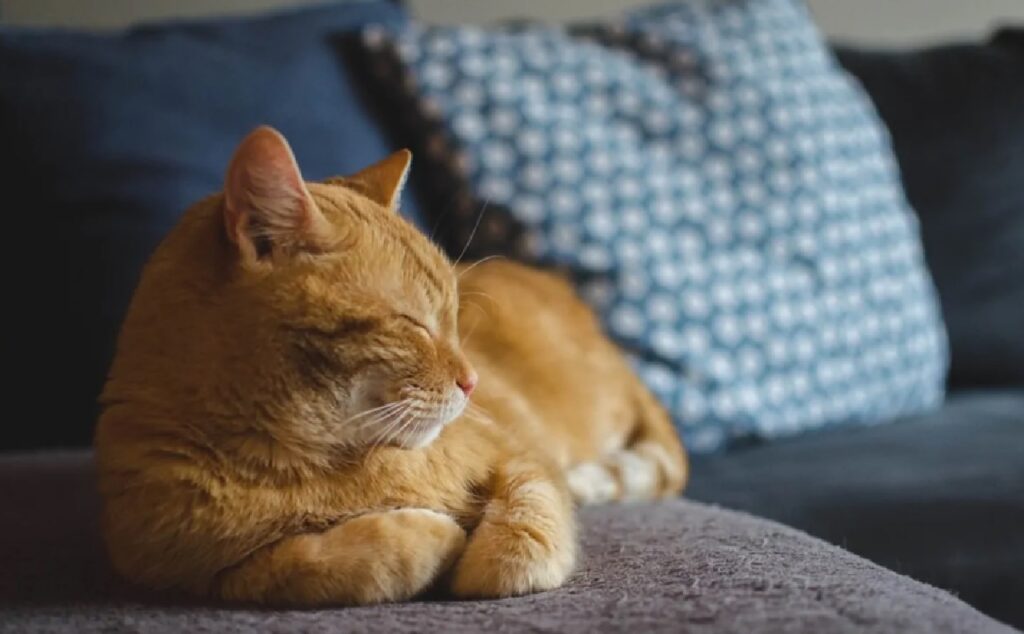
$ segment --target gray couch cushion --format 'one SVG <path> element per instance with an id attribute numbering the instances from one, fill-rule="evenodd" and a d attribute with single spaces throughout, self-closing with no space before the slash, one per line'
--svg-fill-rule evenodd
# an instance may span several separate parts
<path id="1" fill-rule="evenodd" d="M 0 578 L 0 631 L 106 632 L 130 630 L 151 632 L 296 631 L 308 632 L 485 631 L 620 632 L 690 631 L 695 632 L 1012 632 L 948 594 L 899 575 L 797 531 L 753 517 L 681 500 L 652 505 L 598 507 L 582 512 L 584 556 L 579 570 L 566 587 L 549 593 L 497 601 L 453 602 L 439 598 L 397 605 L 313 611 L 273 611 L 200 605 L 184 600 L 154 597 L 119 584 L 107 571 L 96 531 L 97 498 L 93 490 L 91 457 L 86 452 L 0 458 L 0 557 L 5 569 Z"/>
<path id="2" fill-rule="evenodd" d="M 689 496 L 767 517 L 803 530 L 905 574 L 950 590 L 986 613 L 1020 627 L 1024 621 L 1024 456 L 1024 389 L 954 394 L 940 412 L 881 427 L 827 432 L 696 461 Z"/>

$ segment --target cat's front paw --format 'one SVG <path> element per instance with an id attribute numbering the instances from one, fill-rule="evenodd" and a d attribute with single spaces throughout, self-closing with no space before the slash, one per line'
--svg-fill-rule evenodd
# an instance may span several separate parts
<path id="1" fill-rule="evenodd" d="M 485 520 L 476 529 L 455 568 L 452 583 L 452 592 L 457 596 L 467 598 L 488 598 L 513 596 L 553 589 L 562 585 L 571 573 L 576 560 L 576 544 L 573 525 L 559 526 L 557 522 L 504 521 L 498 519 L 494 521 Z"/>

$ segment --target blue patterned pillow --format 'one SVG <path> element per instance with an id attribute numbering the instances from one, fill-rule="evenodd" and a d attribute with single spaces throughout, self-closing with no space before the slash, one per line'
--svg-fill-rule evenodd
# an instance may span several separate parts
<path id="1" fill-rule="evenodd" d="M 677 3 L 635 12 L 619 24 L 570 31 L 540 27 L 494 30 L 465 27 L 414 27 L 393 35 L 374 30 L 364 37 L 383 76 L 400 77 L 423 119 L 435 123 L 422 145 L 429 163 L 438 165 L 436 210 L 453 209 L 452 221 L 460 230 L 450 248 L 460 249 L 482 214 L 482 222 L 470 249 L 476 255 L 510 250 L 525 260 L 567 269 L 651 388 L 671 410 L 692 450 L 705 452 L 742 437 L 777 437 L 837 422 L 875 423 L 936 406 L 942 399 L 948 347 L 930 278 L 923 263 L 917 224 L 901 190 L 887 138 L 865 96 L 840 72 L 802 5 L 795 0 L 724 0 Z"/>

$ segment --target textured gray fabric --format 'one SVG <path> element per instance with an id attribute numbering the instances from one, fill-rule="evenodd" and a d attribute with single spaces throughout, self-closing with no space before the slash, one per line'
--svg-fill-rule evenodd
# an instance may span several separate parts
<path id="1" fill-rule="evenodd" d="M 567 586 L 554 592 L 498 601 L 453 602 L 440 599 L 385 606 L 314 611 L 270 611 L 197 605 L 181 600 L 151 597 L 117 583 L 106 569 L 95 526 L 97 502 L 92 483 L 91 458 L 86 452 L 0 458 L 0 560 L 5 568 L 0 580 L 0 632 L 216 632 L 257 630 L 271 632 L 534 631 L 557 632 L 874 632 L 1013 632 L 946 593 L 901 576 L 795 530 L 738 513 L 680 500 L 651 505 L 601 507 L 582 512 L 584 555 L 580 569 Z"/>

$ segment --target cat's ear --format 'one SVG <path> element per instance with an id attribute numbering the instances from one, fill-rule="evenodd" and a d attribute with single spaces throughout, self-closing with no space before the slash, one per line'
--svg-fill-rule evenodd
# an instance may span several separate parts
<path id="1" fill-rule="evenodd" d="M 273 128 L 262 126 L 253 131 L 240 143 L 228 167 L 224 189 L 224 219 L 227 235 L 245 257 L 259 259 L 280 251 L 319 250 L 325 246 L 329 233 L 329 224 L 318 209 L 306 186 L 291 149 L 283 136 Z"/>
<path id="2" fill-rule="evenodd" d="M 343 184 L 357 191 L 373 201 L 390 210 L 396 210 L 404 187 L 407 180 L 412 160 L 412 153 L 407 149 L 402 149 L 353 175 L 340 180 Z"/>

